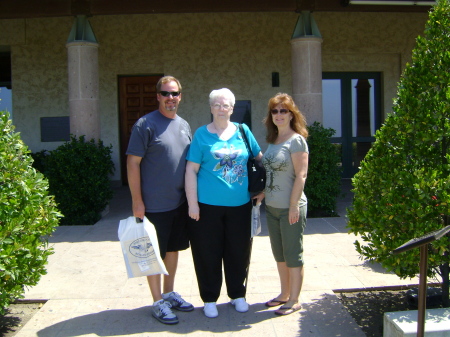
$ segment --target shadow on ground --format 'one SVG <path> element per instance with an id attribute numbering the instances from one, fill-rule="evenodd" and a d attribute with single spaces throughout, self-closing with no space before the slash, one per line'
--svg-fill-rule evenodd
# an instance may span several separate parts
<path id="1" fill-rule="evenodd" d="M 234 332 L 250 329 L 252 325 L 275 317 L 272 312 L 267 311 L 263 303 L 259 303 L 251 305 L 249 312 L 244 314 L 238 313 L 232 308 L 230 304 L 218 304 L 219 317 L 213 319 L 209 319 L 205 317 L 201 308 L 197 308 L 192 312 L 187 313 L 183 312 L 176 312 L 180 322 L 175 325 L 165 325 L 156 321 L 151 315 L 150 307 L 147 306 L 129 310 L 107 310 L 92 314 L 76 317 L 53 325 L 39 331 L 37 335 L 43 337 L 57 335 L 63 337 L 67 337 L 76 335 L 93 334 L 100 336 L 105 336 L 126 335 L 148 333 L 161 333 L 166 332 L 184 334 L 188 334 L 197 332 L 209 332 L 213 333 Z M 88 327 L 85 332 L 81 327 Z"/>
<path id="2" fill-rule="evenodd" d="M 354 325 L 353 320 L 337 296 L 333 294 L 322 294 L 320 298 L 316 299 L 313 299 L 313 302 L 304 304 L 303 307 L 304 311 L 301 312 L 300 323 L 300 332 L 302 332 L 301 336 L 307 335 L 322 336 L 330 336 L 330 331 L 336 331 L 335 336 L 361 336 L 363 335 L 359 328 Z M 309 329 L 304 328 L 309 327 Z"/>

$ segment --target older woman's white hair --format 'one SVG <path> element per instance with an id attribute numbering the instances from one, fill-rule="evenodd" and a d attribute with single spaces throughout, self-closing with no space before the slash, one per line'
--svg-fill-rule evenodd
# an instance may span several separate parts
<path id="1" fill-rule="evenodd" d="M 232 107 L 234 107 L 235 103 L 235 97 L 233 93 L 227 88 L 223 88 L 221 89 L 214 90 L 210 93 L 209 97 L 209 101 L 210 105 L 213 105 L 216 101 L 219 98 L 223 98 L 228 99 Z"/>

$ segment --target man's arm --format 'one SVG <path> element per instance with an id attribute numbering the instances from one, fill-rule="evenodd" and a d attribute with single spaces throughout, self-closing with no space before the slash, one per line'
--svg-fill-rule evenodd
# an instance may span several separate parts
<path id="1" fill-rule="evenodd" d="M 141 178 L 140 165 L 142 158 L 137 156 L 131 155 L 127 155 L 127 174 L 128 182 L 132 198 L 132 206 L 133 216 L 138 218 L 143 219 L 145 215 L 145 206 L 142 198 L 141 187 Z"/>

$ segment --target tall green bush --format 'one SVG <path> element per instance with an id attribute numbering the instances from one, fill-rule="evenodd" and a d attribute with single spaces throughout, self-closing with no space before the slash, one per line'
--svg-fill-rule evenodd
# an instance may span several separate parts
<path id="1" fill-rule="evenodd" d="M 410 240 L 441 228 L 447 224 L 450 208 L 450 155 L 449 151 L 450 131 L 450 4 L 448 0 L 442 0 L 431 11 L 425 29 L 424 37 L 418 37 L 412 57 L 412 63 L 406 66 L 398 86 L 398 95 L 393 107 L 394 113 L 390 114 L 382 127 L 376 134 L 376 141 L 362 163 L 360 171 L 353 178 L 354 194 L 353 208 L 348 211 L 350 232 L 361 235 L 361 240 L 355 241 L 356 249 L 364 259 L 378 261 L 387 269 L 393 271 L 402 278 L 413 277 L 419 272 L 420 249 L 415 249 L 393 256 L 392 251 Z M 439 273 L 443 277 L 444 283 L 443 289 L 448 299 L 448 290 L 449 236 L 431 243 L 429 254 L 429 276 Z"/>
<path id="2" fill-rule="evenodd" d="M 335 146 L 330 143 L 330 139 L 336 131 L 330 128 L 324 128 L 319 122 L 315 122 L 308 127 L 309 136 L 307 140 L 309 149 L 309 153 L 308 175 L 305 187 L 305 193 L 308 199 L 308 217 L 329 216 L 337 216 L 336 209 L 336 199 L 339 195 L 341 191 L 341 167 L 337 165 L 340 161 L 340 157 Z"/>
<path id="3" fill-rule="evenodd" d="M 112 198 L 113 194 L 109 175 L 113 173 L 114 167 L 111 157 L 111 146 L 104 146 L 101 140 L 97 142 L 93 139 L 86 141 L 84 135 L 77 138 L 72 136 L 70 140 L 44 156 L 41 152 L 35 155 L 39 160 L 39 164 L 50 184 L 50 191 L 54 195 L 59 208 L 65 217 L 61 220 L 61 225 L 94 225 L 101 217 L 101 213 Z"/>
<path id="4" fill-rule="evenodd" d="M 60 214 L 57 209 L 54 199 L 48 192 L 48 183 L 44 176 L 32 167 L 32 160 L 27 147 L 21 140 L 19 133 L 14 133 L 14 128 L 7 112 L 3 111 L 0 114 L 0 314 L 4 314 L 6 309 L 13 300 L 23 297 L 25 287 L 35 286 L 42 275 L 46 274 L 45 266 L 49 255 L 53 253 L 48 245 L 47 236 L 51 234 L 58 225 Z"/>

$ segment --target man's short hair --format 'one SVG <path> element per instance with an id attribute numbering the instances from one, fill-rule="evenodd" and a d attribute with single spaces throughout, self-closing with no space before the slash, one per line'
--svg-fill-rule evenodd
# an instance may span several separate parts
<path id="1" fill-rule="evenodd" d="M 178 87 L 178 91 L 182 92 L 182 88 L 180 83 L 179 80 L 172 76 L 168 75 L 161 78 L 158 82 L 156 86 L 157 92 L 159 93 L 162 85 L 173 81 L 177 83 Z"/>

